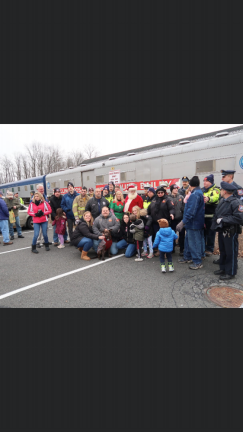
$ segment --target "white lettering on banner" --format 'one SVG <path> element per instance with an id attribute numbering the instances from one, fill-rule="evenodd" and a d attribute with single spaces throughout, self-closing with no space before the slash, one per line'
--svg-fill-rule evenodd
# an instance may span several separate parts
<path id="1" fill-rule="evenodd" d="M 113 170 L 115 171 L 110 171 L 109 174 L 109 182 L 111 182 L 111 181 L 115 184 L 120 184 L 120 170 L 115 170 L 117 171 Z"/>
<path id="2" fill-rule="evenodd" d="M 152 187 L 156 189 L 160 185 L 162 181 L 167 181 L 169 185 L 176 184 L 180 187 L 180 178 L 175 178 L 171 179 L 167 179 L 155 180 L 148 181 L 151 186 Z M 143 190 L 144 188 L 144 182 L 131 182 L 136 185 L 137 185 L 138 190 Z M 125 191 L 130 183 L 130 182 L 126 183 L 119 183 L 121 188 Z M 97 185 L 97 187 L 103 188 L 106 185 Z M 168 188 L 169 190 L 169 187 Z"/>

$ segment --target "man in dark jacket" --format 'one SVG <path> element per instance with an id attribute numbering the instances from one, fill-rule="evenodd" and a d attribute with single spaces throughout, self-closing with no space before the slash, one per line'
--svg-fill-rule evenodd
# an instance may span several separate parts
<path id="1" fill-rule="evenodd" d="M 2 233 L 3 237 L 3 244 L 4 246 L 13 244 L 14 243 L 10 241 L 9 236 L 9 228 L 8 224 L 9 218 L 9 211 L 7 205 L 4 200 L 0 196 L 0 229 Z"/>
<path id="2" fill-rule="evenodd" d="M 103 207 L 109 207 L 109 201 L 105 198 L 101 196 L 102 194 L 102 189 L 100 188 L 96 188 L 95 192 L 95 196 L 88 201 L 85 208 L 85 211 L 90 211 L 92 215 L 93 219 L 96 219 L 101 213 Z"/>
<path id="3" fill-rule="evenodd" d="M 185 195 L 186 191 L 189 187 L 189 178 L 187 176 L 183 176 L 185 177 L 182 177 L 182 189 L 181 187 L 178 191 L 178 193 L 181 195 L 185 198 Z"/>
<path id="4" fill-rule="evenodd" d="M 58 208 L 61 208 L 61 204 L 63 196 L 59 188 L 55 188 L 54 190 L 54 194 L 51 197 L 49 202 L 52 210 L 51 216 L 51 220 L 54 221 L 55 220 L 56 212 Z M 56 233 L 56 225 L 54 225 L 53 228 L 53 238 L 54 246 L 58 246 L 59 244 L 58 236 Z M 67 231 L 66 234 L 64 236 L 64 241 L 65 243 L 69 243 L 69 241 L 67 239 Z"/>
<path id="5" fill-rule="evenodd" d="M 238 234 L 242 232 L 243 218 L 243 208 L 242 201 L 237 198 L 234 194 L 237 190 L 237 187 L 222 181 L 221 186 L 221 199 L 216 209 L 211 228 L 219 233 L 218 238 L 220 253 L 220 270 L 213 272 L 217 275 L 220 275 L 220 280 L 228 280 L 234 278 L 237 272 L 238 242 Z"/>
<path id="6" fill-rule="evenodd" d="M 225 182 L 234 186 L 235 188 L 233 195 L 238 198 L 238 199 L 243 200 L 243 190 L 242 186 L 238 185 L 234 180 L 234 175 L 236 171 L 232 170 L 221 170 L 222 178 L 222 182 Z"/>
<path id="7" fill-rule="evenodd" d="M 198 177 L 194 176 L 190 181 L 191 190 L 192 192 L 185 206 L 184 212 L 183 219 L 176 228 L 180 231 L 185 226 L 186 232 L 184 254 L 184 258 L 179 260 L 179 263 L 191 263 L 193 260 L 193 264 L 188 268 L 195 270 L 199 269 L 203 267 L 202 262 L 202 256 L 204 256 L 205 243 L 204 242 L 204 223 L 205 207 L 203 194 L 200 188 L 200 181 Z"/>
<path id="8" fill-rule="evenodd" d="M 22 234 L 22 230 L 20 224 L 19 213 L 19 209 L 21 206 L 19 198 L 15 198 L 12 192 L 7 192 L 6 199 L 5 197 L 5 202 L 7 205 L 9 211 L 12 210 L 13 210 L 16 222 L 15 223 L 18 235 L 18 238 L 24 238 L 24 236 Z M 14 224 L 9 222 L 9 226 L 10 240 L 13 240 L 14 238 Z"/>
<path id="9" fill-rule="evenodd" d="M 72 209 L 74 199 L 79 195 L 75 190 L 72 182 L 67 183 L 68 193 L 63 196 L 61 203 L 61 207 L 66 214 L 68 226 L 69 236 L 71 240 L 71 234 L 73 230 L 73 228 L 75 224 L 75 218 Z"/>
<path id="10" fill-rule="evenodd" d="M 171 221 L 171 227 L 176 233 L 176 227 L 183 217 L 184 207 L 184 200 L 183 196 L 179 194 L 179 189 L 177 184 L 173 184 L 170 188 L 171 194 L 169 197 L 174 204 L 175 210 L 175 219 Z M 184 227 L 180 233 L 179 232 L 179 237 L 180 255 L 182 256 L 183 255 L 184 245 L 185 233 L 185 229 Z M 175 240 L 174 242 L 174 248 L 175 246 Z"/>

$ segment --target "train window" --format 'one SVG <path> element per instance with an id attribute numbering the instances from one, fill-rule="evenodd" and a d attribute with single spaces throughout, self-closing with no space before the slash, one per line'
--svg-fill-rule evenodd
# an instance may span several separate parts
<path id="1" fill-rule="evenodd" d="M 56 188 L 56 182 L 52 182 L 51 185 L 52 190 L 53 189 Z"/>
<path id="2" fill-rule="evenodd" d="M 99 175 L 101 176 L 96 176 L 96 184 L 104 183 L 104 175 Z"/>
<path id="3" fill-rule="evenodd" d="M 216 170 L 216 160 L 208 160 L 206 161 L 196 162 L 196 174 L 202 173 L 206 173 L 213 172 Z"/>
<path id="4" fill-rule="evenodd" d="M 28 191 L 28 189 L 26 185 L 25 187 L 25 191 Z"/>
<path id="5" fill-rule="evenodd" d="M 14 188 L 12 188 L 12 192 L 14 193 Z"/>
<path id="6" fill-rule="evenodd" d="M 71 180 L 67 180 L 65 181 L 64 182 L 64 187 L 67 187 L 67 185 L 70 181 Z"/>
<path id="7" fill-rule="evenodd" d="M 18 191 L 20 191 L 20 187 L 18 187 Z"/>
<path id="8" fill-rule="evenodd" d="M 125 182 L 126 180 L 126 172 L 121 172 L 120 174 L 120 178 L 121 182 Z"/>
<path id="9" fill-rule="evenodd" d="M 30 190 L 33 191 L 34 191 L 34 185 L 30 185 Z"/>

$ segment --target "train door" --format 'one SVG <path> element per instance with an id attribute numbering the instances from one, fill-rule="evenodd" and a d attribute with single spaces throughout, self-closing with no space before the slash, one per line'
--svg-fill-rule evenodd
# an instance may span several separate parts
<path id="1" fill-rule="evenodd" d="M 91 171 L 85 171 L 81 172 L 81 184 L 82 186 L 86 186 L 88 190 L 91 187 L 95 188 L 95 181 L 94 174 L 94 170 L 89 170 Z"/>

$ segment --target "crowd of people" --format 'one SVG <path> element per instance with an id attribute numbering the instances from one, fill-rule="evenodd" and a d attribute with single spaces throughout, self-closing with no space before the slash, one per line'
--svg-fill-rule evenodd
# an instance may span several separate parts
<path id="1" fill-rule="evenodd" d="M 37 247 L 41 247 L 41 241 L 46 251 L 50 250 L 50 243 L 61 250 L 67 242 L 81 251 L 81 259 L 88 261 L 99 256 L 99 247 L 104 245 L 111 255 L 116 255 L 120 250 L 124 250 L 126 258 L 130 258 L 136 255 L 135 261 L 140 262 L 155 256 L 160 258 L 161 272 L 165 273 L 168 265 L 169 272 L 174 271 L 173 256 L 178 239 L 180 257 L 178 264 L 189 264 L 190 269 L 197 270 L 203 267 L 203 260 L 214 253 L 216 231 L 219 233 L 218 238 L 221 257 L 213 262 L 220 265 L 220 269 L 214 272 L 223 280 L 233 278 L 237 272 L 238 238 L 243 222 L 243 189 L 234 182 L 234 171 L 223 171 L 220 188 L 215 185 L 213 173 L 204 177 L 204 186 L 200 189 L 200 180 L 196 175 L 190 179 L 185 175 L 182 179 L 182 187 L 164 182 L 155 190 L 149 183 L 144 183 L 144 194 L 140 197 L 135 184 L 129 184 L 125 198 L 120 186 L 111 182 L 102 188 L 98 187 L 88 189 L 83 185 L 80 195 L 76 192 L 73 182 L 67 184 L 68 192 L 62 196 L 60 188 L 55 188 L 49 200 L 45 195 L 43 185 L 38 185 L 29 205 L 28 214 L 33 217 L 34 233 L 32 244 L 32 253 L 39 254 Z M 3 234 L 3 245 L 12 244 L 14 233 L 10 215 L 10 211 L 14 216 L 18 237 L 23 238 L 18 216 L 18 210 L 21 204 L 19 197 L 9 192 L 4 200 L 0 198 L 0 228 Z M 48 242 L 48 226 L 49 214 L 53 225 L 53 243 Z M 94 253 L 89 256 L 89 251 L 93 248 Z"/>

